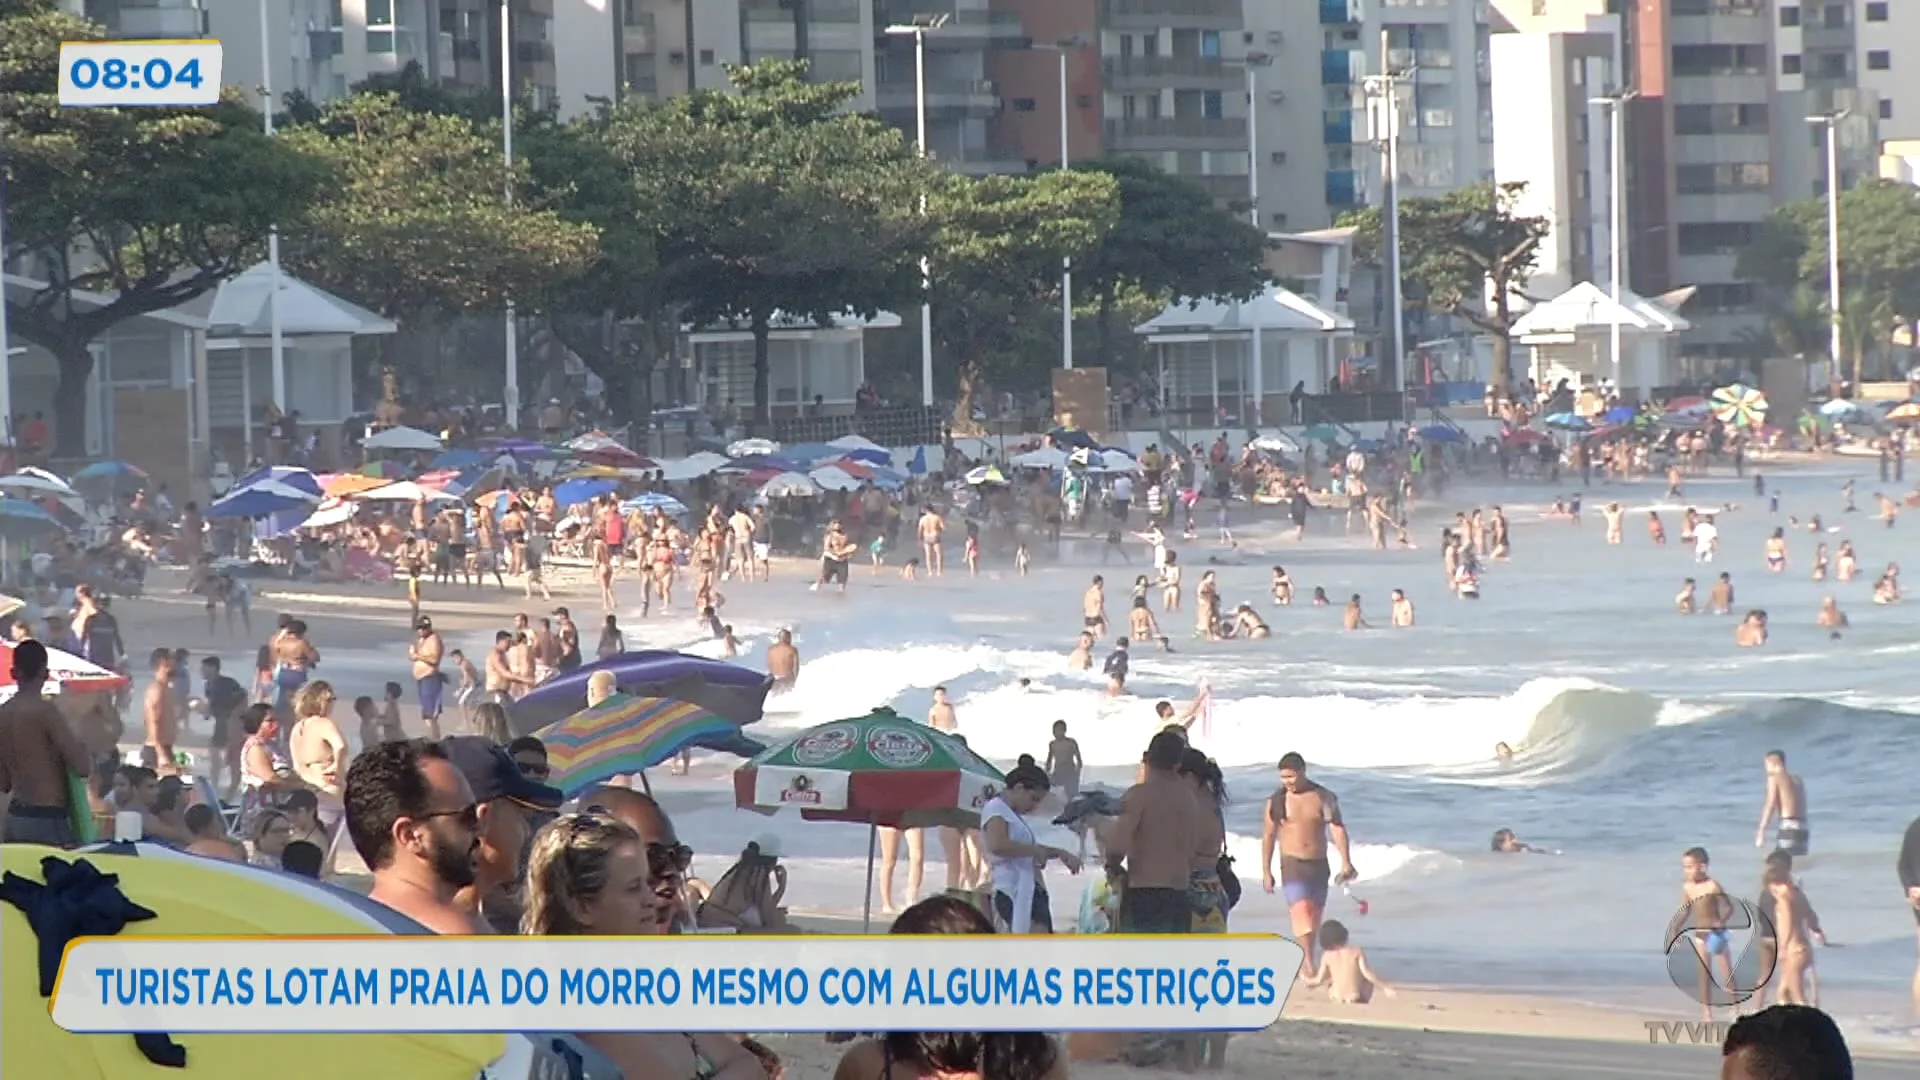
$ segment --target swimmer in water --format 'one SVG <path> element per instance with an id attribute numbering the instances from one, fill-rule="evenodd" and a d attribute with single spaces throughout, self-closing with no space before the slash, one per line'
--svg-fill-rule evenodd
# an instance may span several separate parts
<path id="1" fill-rule="evenodd" d="M 1816 545 L 1811 575 L 1811 579 L 1817 581 L 1823 581 L 1827 579 L 1830 563 L 1829 549 L 1825 542 L 1821 542 Z"/>
<path id="2" fill-rule="evenodd" d="M 1330 606 L 1330 600 L 1325 591 L 1324 587 L 1316 586 L 1313 591 L 1312 598 L 1312 604 L 1316 607 L 1321 607 Z"/>
<path id="3" fill-rule="evenodd" d="M 1492 836 L 1490 850 L 1495 853 L 1537 853 L 1546 854 L 1544 850 L 1519 841 L 1513 830 L 1506 828 L 1502 828 L 1495 831 Z"/>
<path id="4" fill-rule="evenodd" d="M 1711 967 L 1717 962 L 1724 976 L 1720 986 L 1735 986 L 1730 937 L 1725 927 L 1732 905 L 1720 884 L 1711 877 L 1709 854 L 1703 847 L 1693 847 L 1682 854 L 1682 908 L 1668 928 L 1668 940 L 1676 942 L 1683 933 L 1691 935 L 1700 957 L 1698 1000 L 1703 1003 L 1703 1017 L 1710 1022 L 1713 1018 L 1712 1006 L 1708 1002 L 1714 1001 Z"/>
<path id="5" fill-rule="evenodd" d="M 1617 545 L 1622 543 L 1622 526 L 1624 510 L 1619 502 L 1610 502 L 1603 506 L 1602 511 L 1605 524 L 1605 542 L 1610 545 Z"/>
<path id="6" fill-rule="evenodd" d="M 1650 540 L 1655 546 L 1664 546 L 1667 541 L 1664 526 L 1657 511 L 1649 513 L 1647 524 Z"/>
<path id="7" fill-rule="evenodd" d="M 1274 566 L 1272 570 L 1271 592 L 1274 602 L 1280 606 L 1290 606 L 1294 589 L 1293 582 L 1282 566 Z"/>
<path id="8" fill-rule="evenodd" d="M 1690 577 L 1684 580 L 1681 588 L 1674 598 L 1675 609 L 1682 615 L 1693 615 L 1699 613 L 1696 604 L 1696 580 Z"/>
<path id="9" fill-rule="evenodd" d="M 1712 615 L 1730 615 L 1734 600 L 1734 591 L 1729 572 L 1722 572 L 1710 590 L 1708 610 Z"/>
<path id="10" fill-rule="evenodd" d="M 1350 631 L 1370 629 L 1363 617 L 1361 595 L 1357 593 L 1351 595 L 1343 613 L 1343 623 L 1345 630 Z"/>
<path id="11" fill-rule="evenodd" d="M 1391 625 L 1396 628 L 1412 628 L 1415 623 L 1415 615 L 1413 605 L 1401 589 L 1394 589 L 1391 594 L 1390 615 Z"/>
<path id="12" fill-rule="evenodd" d="M 1764 610 L 1755 609 L 1748 612 L 1736 629 L 1736 644 L 1741 647 L 1757 647 L 1765 644 L 1768 638 L 1767 615 Z"/>
<path id="13" fill-rule="evenodd" d="M 1830 595 L 1823 598 L 1821 602 L 1817 619 L 1817 623 L 1821 628 L 1836 629 L 1848 628 L 1850 624 L 1847 616 L 1837 605 L 1835 598 Z"/>
<path id="14" fill-rule="evenodd" d="M 1783 573 L 1787 567 L 1787 548 L 1784 528 L 1776 527 L 1765 543 L 1764 556 L 1767 569 L 1774 573 Z"/>
<path id="15" fill-rule="evenodd" d="M 1495 760 L 1502 764 L 1510 764 L 1514 757 L 1514 751 L 1508 743 L 1503 741 L 1497 743 L 1494 749 Z"/>
<path id="16" fill-rule="evenodd" d="M 1134 640 L 1148 641 L 1162 638 L 1157 622 L 1148 605 L 1148 597 L 1143 593 L 1134 597 L 1128 615 L 1130 637 Z"/>
<path id="17" fill-rule="evenodd" d="M 1270 636 L 1270 629 L 1249 603 L 1242 603 L 1236 608 L 1233 621 L 1233 636 L 1241 638 L 1255 640 L 1265 639 Z"/>
<path id="18" fill-rule="evenodd" d="M 1091 632 L 1084 631 L 1080 634 L 1075 646 L 1070 652 L 1068 659 L 1069 670 L 1087 671 L 1092 669 L 1093 665 L 1092 653 L 1097 641 Z"/>

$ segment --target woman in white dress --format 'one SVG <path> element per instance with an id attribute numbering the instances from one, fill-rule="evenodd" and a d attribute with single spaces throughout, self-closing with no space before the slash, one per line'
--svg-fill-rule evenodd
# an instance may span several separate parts
<path id="1" fill-rule="evenodd" d="M 1024 816 L 1038 809 L 1051 784 L 1048 776 L 1031 755 L 1022 755 L 1014 769 L 1007 773 L 1007 789 L 988 801 L 981 811 L 981 835 L 992 879 L 994 923 L 1003 933 L 1052 933 L 1050 903 L 1041 874 L 1047 863 L 1058 860 L 1071 873 L 1079 873 L 1080 859 L 1064 849 L 1039 844 Z"/>

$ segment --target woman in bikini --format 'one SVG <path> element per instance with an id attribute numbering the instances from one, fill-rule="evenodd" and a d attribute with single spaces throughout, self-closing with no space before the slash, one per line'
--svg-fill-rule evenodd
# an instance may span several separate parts
<path id="1" fill-rule="evenodd" d="M 1775 573 L 1781 573 L 1785 571 L 1787 563 L 1787 549 L 1784 528 L 1776 527 L 1765 543 L 1765 559 L 1768 571 Z"/>
<path id="2" fill-rule="evenodd" d="M 543 828 L 533 839 L 526 876 L 526 903 L 519 930 L 526 935 L 606 935 L 624 937 L 658 933 L 657 898 L 646 844 L 633 828 L 605 813 L 591 812 L 560 817 Z M 769 1073 L 764 1061 L 740 1043 L 721 1035 L 660 1032 L 596 1032 L 580 1034 L 581 1040 L 608 1058 L 625 1076 L 664 1080 L 765 1080 Z"/>
<path id="3" fill-rule="evenodd" d="M 295 720 L 288 734 L 288 747 L 294 774 L 315 792 L 319 803 L 319 820 L 331 836 L 344 815 L 344 783 L 350 752 L 347 741 L 331 715 L 337 696 L 325 680 L 316 680 L 301 687 L 294 699 Z"/>
<path id="4" fill-rule="evenodd" d="M 1828 575 L 1830 562 L 1828 546 L 1825 542 L 1820 542 L 1816 546 L 1813 558 L 1813 565 L 1810 579 L 1817 581 L 1825 581 Z"/>

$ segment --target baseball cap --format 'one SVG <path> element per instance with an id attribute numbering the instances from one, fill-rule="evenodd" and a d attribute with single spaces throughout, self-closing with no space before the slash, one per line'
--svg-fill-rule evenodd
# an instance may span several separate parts
<path id="1" fill-rule="evenodd" d="M 442 739 L 439 744 L 451 763 L 464 775 L 474 795 L 475 802 L 482 804 L 501 799 L 507 799 L 537 810 L 558 810 L 565 799 L 562 790 L 535 781 L 525 776 L 505 749 L 480 736 L 450 736 Z"/>

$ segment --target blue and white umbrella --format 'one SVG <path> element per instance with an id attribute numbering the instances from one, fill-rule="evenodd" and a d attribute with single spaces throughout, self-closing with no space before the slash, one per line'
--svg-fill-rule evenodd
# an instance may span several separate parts
<path id="1" fill-rule="evenodd" d="M 634 497 L 621 504 L 621 511 L 629 513 L 639 511 L 646 513 L 661 511 L 675 518 L 686 518 L 691 512 L 682 502 L 670 495 L 658 492 L 648 492 Z"/>
<path id="2" fill-rule="evenodd" d="M 728 445 L 725 452 L 729 458 L 737 458 L 760 455 L 773 455 L 780 451 L 780 443 L 761 438 L 749 438 L 736 441 Z"/>
<path id="3" fill-rule="evenodd" d="M 1584 418 L 1569 412 L 1563 412 L 1550 415 L 1543 420 L 1545 426 L 1567 431 L 1580 432 L 1591 430 L 1592 424 Z"/>
<path id="4" fill-rule="evenodd" d="M 27 540 L 67 532 L 66 527 L 41 506 L 29 500 L 8 497 L 0 499 L 0 537 L 11 540 Z"/>
<path id="5" fill-rule="evenodd" d="M 1432 443 L 1463 443 L 1467 441 L 1465 435 L 1460 429 L 1443 425 L 1431 425 L 1419 429 L 1417 433 L 1422 440 Z"/>
<path id="6" fill-rule="evenodd" d="M 1857 403 L 1851 399 L 1835 398 L 1826 402 L 1819 407 L 1819 414 L 1836 420 L 1852 415 L 1867 416 L 1866 411 Z"/>
<path id="7" fill-rule="evenodd" d="M 553 497 L 556 504 L 562 507 L 568 507 L 587 503 L 603 495 L 617 491 L 620 481 L 606 478 L 585 478 L 566 481 L 553 489 Z"/>
<path id="8" fill-rule="evenodd" d="M 35 467 L 25 467 L 14 473 L 0 477 L 0 491 L 29 493 L 37 495 L 49 495 L 62 498 L 74 497 L 78 494 L 66 480 L 46 470 Z"/>
<path id="9" fill-rule="evenodd" d="M 263 518 L 298 510 L 310 510 L 321 502 L 323 495 L 318 481 L 309 470 L 287 467 L 273 467 L 257 471 L 243 478 L 224 496 L 207 508 L 207 518 Z"/>

